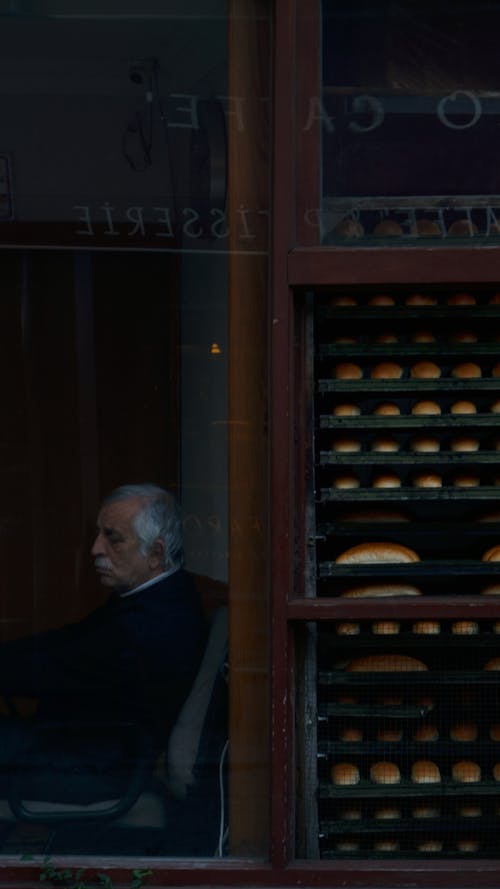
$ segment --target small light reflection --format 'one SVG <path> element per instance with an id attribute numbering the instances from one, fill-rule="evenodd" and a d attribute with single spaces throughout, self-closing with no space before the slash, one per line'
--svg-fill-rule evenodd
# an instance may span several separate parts
<path id="1" fill-rule="evenodd" d="M 220 356 L 222 353 L 220 346 L 217 342 L 212 342 L 212 343 L 210 347 L 210 354 L 213 356 Z"/>

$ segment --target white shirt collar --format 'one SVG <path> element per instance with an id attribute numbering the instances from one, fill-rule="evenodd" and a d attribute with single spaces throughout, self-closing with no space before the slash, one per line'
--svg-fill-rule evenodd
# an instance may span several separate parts
<path id="1" fill-rule="evenodd" d="M 120 594 L 120 598 L 124 598 L 135 594 L 142 591 L 147 588 L 161 581 L 177 572 L 180 569 L 177 567 L 173 567 L 168 569 L 160 574 L 132 589 L 124 592 Z"/>

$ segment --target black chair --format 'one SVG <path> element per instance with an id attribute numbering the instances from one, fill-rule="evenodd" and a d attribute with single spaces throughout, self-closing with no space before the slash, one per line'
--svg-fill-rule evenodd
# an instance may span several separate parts
<path id="1" fill-rule="evenodd" d="M 50 799 L 30 798 L 30 782 L 22 768 L 13 781 L 9 799 L 0 803 L 0 818 L 9 817 L 19 823 L 45 825 L 50 828 L 50 851 L 122 854 L 156 854 L 180 856 L 223 856 L 226 827 L 226 785 L 228 738 L 227 723 L 227 607 L 219 607 L 213 616 L 206 648 L 197 676 L 170 735 L 167 748 L 153 777 L 149 772 L 149 759 L 138 738 L 134 768 L 124 792 L 117 798 L 86 804 L 55 801 Z"/>

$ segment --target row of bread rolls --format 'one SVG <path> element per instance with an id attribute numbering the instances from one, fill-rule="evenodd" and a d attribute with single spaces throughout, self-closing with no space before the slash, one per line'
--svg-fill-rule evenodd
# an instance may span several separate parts
<path id="1" fill-rule="evenodd" d="M 403 448 L 400 441 L 390 435 L 378 436 L 366 443 L 365 447 L 362 439 L 352 435 L 336 435 L 329 443 L 329 450 L 337 454 L 353 454 L 362 452 L 385 453 L 408 452 L 417 453 L 438 453 L 441 449 L 459 453 L 475 453 L 482 449 L 480 441 L 475 435 L 463 434 L 455 435 L 449 443 L 442 441 L 437 435 L 420 433 L 410 439 L 407 446 Z M 484 450 L 500 450 L 500 439 L 495 439 L 491 442 L 485 442 Z"/>
<path id="2" fill-rule="evenodd" d="M 453 635 L 476 635 L 484 631 L 484 625 L 480 627 L 479 622 L 471 619 L 455 620 L 450 623 L 449 627 L 442 627 L 442 621 L 425 619 L 414 621 L 407 627 L 402 626 L 401 621 L 395 620 L 381 619 L 366 624 L 362 631 L 375 635 L 397 635 L 403 632 L 409 632 L 416 635 L 438 635 L 449 632 Z M 336 633 L 341 636 L 348 636 L 361 635 L 362 627 L 358 621 L 340 621 L 336 623 Z M 500 621 L 492 621 L 490 631 L 495 634 L 500 634 Z M 374 588 L 377 589 L 377 585 L 373 584 Z"/>
<path id="3" fill-rule="evenodd" d="M 389 217 L 379 220 L 369 231 L 359 219 L 348 218 L 340 220 L 334 227 L 333 232 L 336 237 L 345 240 L 355 240 L 369 236 L 377 238 L 399 238 L 404 236 L 412 238 L 433 238 L 460 237 L 470 238 L 481 234 L 495 237 L 500 234 L 500 228 L 498 224 L 490 225 L 483 233 L 470 217 L 457 218 L 447 225 L 434 219 L 421 218 L 412 223 L 406 232 L 400 223 L 394 218 Z"/>
<path id="4" fill-rule="evenodd" d="M 409 486 L 420 488 L 440 488 L 444 486 L 466 488 L 478 487 L 482 485 L 493 486 L 500 486 L 500 475 L 483 479 L 477 472 L 458 472 L 449 479 L 443 479 L 442 475 L 437 472 L 426 471 L 414 473 L 409 480 Z M 332 480 L 330 485 L 331 489 L 356 489 L 362 487 L 366 487 L 378 489 L 383 488 L 399 488 L 404 486 L 402 478 L 396 473 L 389 470 L 374 474 L 369 484 L 363 486 L 360 477 L 353 473 L 342 473 L 335 476 Z"/>
<path id="5" fill-rule="evenodd" d="M 332 296 L 329 301 L 331 306 L 338 307 L 351 307 L 363 304 L 370 306 L 395 306 L 401 303 L 405 305 L 417 307 L 422 306 L 448 305 L 457 306 L 477 305 L 482 302 L 492 305 L 500 304 L 500 293 L 478 297 L 472 293 L 459 291 L 449 295 L 443 294 L 439 296 L 431 293 L 416 292 L 406 296 L 396 296 L 386 293 L 378 293 L 368 297 L 365 301 L 354 294 L 341 294 Z"/>
<path id="6" fill-rule="evenodd" d="M 366 811 L 359 805 L 351 803 L 347 806 L 339 808 L 337 815 L 338 819 L 346 821 L 356 821 L 364 819 L 371 820 L 392 820 L 396 821 L 405 818 L 406 814 L 398 804 L 392 802 L 381 805 L 377 803 L 373 810 Z M 441 809 L 433 800 L 426 804 L 420 802 L 410 805 L 408 815 L 413 818 L 437 818 L 441 816 Z M 460 818 L 474 818 L 483 816 L 483 807 L 475 802 L 465 804 L 460 799 L 454 808 L 453 815 Z"/>
<path id="7" fill-rule="evenodd" d="M 409 847 L 407 842 L 403 843 L 393 838 L 374 840 L 372 848 L 375 853 L 402 853 L 409 854 L 415 851 L 422 853 L 438 853 L 446 849 L 450 852 L 454 851 L 460 854 L 467 853 L 473 854 L 480 851 L 483 844 L 479 838 L 467 838 L 457 839 L 451 844 L 445 843 L 444 840 L 433 837 L 428 839 L 420 839 L 416 838 L 413 846 Z M 362 851 L 367 852 L 367 844 L 351 838 L 343 839 L 334 841 L 334 849 L 336 853 L 351 853 L 356 855 Z"/>
<path id="8" fill-rule="evenodd" d="M 337 564 L 395 563 L 419 562 L 420 558 L 416 551 L 409 547 L 393 541 L 378 541 L 366 541 L 350 546 L 339 554 L 335 560 Z M 481 560 L 487 562 L 500 562 L 500 544 L 495 544 L 487 549 L 481 556 Z"/>
<path id="9" fill-rule="evenodd" d="M 404 733 L 402 727 L 391 725 L 390 728 L 380 727 L 375 730 L 373 740 L 379 743 L 397 744 L 405 737 L 418 743 L 433 743 L 439 740 L 451 740 L 459 744 L 476 742 L 481 734 L 477 723 L 469 722 L 453 723 L 450 727 L 440 728 L 434 723 L 426 723 L 415 728 L 406 726 Z M 338 740 L 347 744 L 364 742 L 366 733 L 361 726 L 354 725 L 339 726 L 338 733 Z M 497 723 L 483 729 L 489 740 L 496 742 L 500 740 L 500 727 Z"/>
<path id="10" fill-rule="evenodd" d="M 331 374 L 332 378 L 339 380 L 359 380 L 367 377 L 379 380 L 400 380 L 406 377 L 417 380 L 439 379 L 448 376 L 457 379 L 479 379 L 485 376 L 496 378 L 500 377 L 500 363 L 495 364 L 490 368 L 482 367 L 475 361 L 462 361 L 453 366 L 448 370 L 429 360 L 422 360 L 414 363 L 407 368 L 395 361 L 383 361 L 371 366 L 366 370 L 357 363 L 350 361 L 341 362 L 333 366 Z"/>
<path id="11" fill-rule="evenodd" d="M 333 764 L 330 770 L 331 780 L 338 787 L 347 787 L 358 784 L 363 780 L 369 780 L 372 784 L 399 784 L 403 781 L 409 780 L 414 784 L 440 784 L 443 779 L 441 768 L 437 763 L 429 759 L 420 759 L 411 763 L 407 776 L 403 773 L 399 764 L 388 760 L 382 760 L 373 763 L 367 767 L 364 779 L 358 764 L 353 762 L 338 762 Z M 496 762 L 493 766 L 486 768 L 474 760 L 462 759 L 446 765 L 445 778 L 459 784 L 478 784 L 482 781 L 500 781 L 500 762 Z"/>
<path id="12" fill-rule="evenodd" d="M 448 342 L 455 344 L 473 344 L 481 341 L 495 343 L 499 341 L 500 336 L 489 331 L 485 334 L 472 330 L 455 330 L 438 336 L 429 328 L 419 328 L 408 333 L 401 333 L 395 330 L 384 330 L 369 336 L 350 331 L 329 337 L 329 343 L 337 345 L 355 345 L 361 343 L 366 344 L 389 345 L 407 342 L 418 344 L 432 344 Z"/>
<path id="13" fill-rule="evenodd" d="M 419 399 L 411 405 L 410 414 L 416 416 L 431 416 L 446 413 L 453 415 L 474 415 L 478 413 L 478 407 L 476 403 L 468 399 L 459 399 L 447 407 L 432 399 Z M 398 416 L 402 414 L 401 405 L 395 402 L 379 402 L 371 411 L 362 411 L 361 406 L 355 403 L 340 403 L 335 405 L 332 410 L 332 417 L 355 417 L 363 415 L 372 416 Z M 481 407 L 480 412 L 500 413 L 500 399 L 494 399 L 485 410 Z"/>
<path id="14" fill-rule="evenodd" d="M 418 760 L 411 763 L 407 777 L 402 773 L 400 765 L 396 762 L 383 760 L 374 763 L 367 767 L 365 780 L 375 784 L 386 785 L 395 785 L 409 779 L 413 784 L 440 784 L 443 778 L 439 764 L 432 760 Z M 496 763 L 490 767 L 486 768 L 476 761 L 468 760 L 461 760 L 447 764 L 448 779 L 461 784 L 473 784 L 489 780 L 500 781 L 500 763 Z M 363 779 L 359 765 L 352 762 L 339 762 L 333 764 L 330 771 L 332 783 L 338 786 L 351 786 L 359 784 Z"/>

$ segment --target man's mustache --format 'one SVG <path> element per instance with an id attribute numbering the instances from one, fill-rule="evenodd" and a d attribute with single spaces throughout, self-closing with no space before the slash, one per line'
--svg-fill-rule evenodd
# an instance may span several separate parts
<path id="1" fill-rule="evenodd" d="M 111 570 L 112 568 L 112 564 L 108 558 L 102 556 L 100 557 L 96 557 L 94 561 L 94 565 L 96 569 Z"/>

